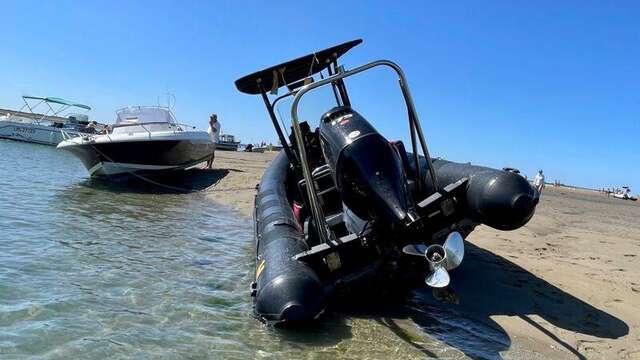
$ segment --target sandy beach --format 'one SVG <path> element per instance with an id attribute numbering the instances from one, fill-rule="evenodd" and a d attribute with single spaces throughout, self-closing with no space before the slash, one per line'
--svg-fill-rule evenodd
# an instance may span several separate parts
<path id="1" fill-rule="evenodd" d="M 256 191 L 256 187 L 259 183 L 263 173 L 271 161 L 277 153 L 273 152 L 261 153 L 232 152 L 226 151 L 217 151 L 215 158 L 214 167 L 220 178 L 216 183 L 205 190 L 209 199 L 229 206 L 239 213 L 248 217 L 252 216 L 254 198 Z"/>
<path id="2" fill-rule="evenodd" d="M 509 232 L 498 231 L 481 225 L 469 236 L 465 260 L 453 275 L 454 287 L 460 300 L 458 305 L 418 303 L 420 309 L 432 307 L 443 312 L 434 317 L 441 323 L 446 314 L 487 326 L 491 339 L 476 344 L 450 338 L 433 330 L 433 316 L 412 309 L 385 317 L 351 316 L 348 323 L 350 335 L 339 338 L 329 345 L 340 352 L 358 349 L 360 356 L 377 357 L 383 354 L 414 358 L 429 356 L 464 357 L 549 358 L 640 359 L 640 277 L 640 204 L 611 198 L 594 192 L 547 187 L 533 219 L 523 228 Z M 205 190 L 209 199 L 229 206 L 244 216 L 251 216 L 255 189 L 264 170 L 275 154 L 217 152 L 215 166 L 224 175 L 217 183 Z M 445 343 L 455 350 L 447 353 L 429 351 L 433 341 Z M 483 348 L 480 354 L 474 351 L 474 346 Z M 424 301 L 409 298 L 409 303 Z"/>
<path id="3" fill-rule="evenodd" d="M 560 358 L 582 356 L 589 358 L 619 359 L 640 358 L 640 315 L 637 310 L 640 303 L 640 264 L 638 257 L 640 246 L 640 206 L 634 202 L 619 200 L 594 192 L 547 187 L 533 219 L 524 227 L 512 232 L 500 232 L 482 225 L 467 239 L 478 248 L 472 252 L 481 254 L 480 258 L 469 256 L 466 266 L 486 264 L 480 272 L 497 274 L 488 280 L 494 283 L 484 290 L 479 284 L 460 284 L 460 296 L 470 302 L 482 302 L 482 305 L 468 305 L 470 312 L 484 312 L 512 338 L 547 349 L 557 350 L 552 352 Z M 484 304 L 493 300 L 500 305 Z"/>

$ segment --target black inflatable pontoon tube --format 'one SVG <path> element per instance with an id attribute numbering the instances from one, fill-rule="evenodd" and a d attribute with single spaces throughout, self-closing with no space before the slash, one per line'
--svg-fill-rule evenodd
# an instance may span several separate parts
<path id="1" fill-rule="evenodd" d="M 303 262 L 292 260 L 292 256 L 308 249 L 303 240 L 304 236 L 294 216 L 291 205 L 288 201 L 285 185 L 290 162 L 284 152 L 280 152 L 274 159 L 262 178 L 256 199 L 255 209 L 257 258 L 256 259 L 256 288 L 254 302 L 254 312 L 263 321 L 280 325 L 288 323 L 310 321 L 319 315 L 325 307 L 325 293 L 321 282 L 315 272 Z"/>
<path id="2" fill-rule="evenodd" d="M 466 193 L 466 200 L 468 215 L 472 220 L 479 222 L 500 230 L 514 230 L 524 225 L 531 219 L 535 212 L 535 208 L 539 201 L 539 194 L 524 177 L 512 172 L 467 164 L 457 163 L 439 159 L 433 159 L 433 164 L 436 171 L 440 186 L 445 186 L 464 177 L 469 178 Z M 426 182 L 428 190 L 433 190 L 433 186 L 427 177 Z M 420 159 L 421 167 L 426 168 L 426 162 L 422 155 Z M 409 158 L 413 159 L 413 155 L 409 154 Z"/>

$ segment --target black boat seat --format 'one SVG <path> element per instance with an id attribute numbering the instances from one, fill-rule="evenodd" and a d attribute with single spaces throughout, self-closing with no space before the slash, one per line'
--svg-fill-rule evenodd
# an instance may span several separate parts
<path id="1" fill-rule="evenodd" d="M 408 157 L 406 150 L 402 141 L 398 140 L 399 141 L 391 141 L 390 143 L 394 149 L 395 149 L 401 160 L 404 171 L 407 176 L 408 186 L 411 193 L 415 194 L 416 191 L 415 174 Z"/>
<path id="2" fill-rule="evenodd" d="M 342 211 L 340 197 L 334 182 L 329 165 L 323 165 L 316 168 L 312 171 L 312 177 L 314 181 L 317 195 L 325 215 L 333 214 Z M 306 180 L 303 179 L 298 182 L 299 189 L 306 203 L 308 203 L 308 198 L 306 184 Z"/>
<path id="3" fill-rule="evenodd" d="M 391 144 L 397 152 L 400 157 L 405 172 L 409 178 L 413 178 L 414 177 L 413 170 L 409 162 L 408 156 L 404 145 L 402 141 L 398 140 L 399 141 L 394 141 L 390 142 Z"/>

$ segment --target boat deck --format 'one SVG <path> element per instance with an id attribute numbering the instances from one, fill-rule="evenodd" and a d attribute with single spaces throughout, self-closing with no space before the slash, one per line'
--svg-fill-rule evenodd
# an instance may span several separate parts
<path id="1" fill-rule="evenodd" d="M 68 122 L 68 118 L 64 117 L 45 115 L 45 114 L 25 112 L 16 110 L 4 109 L 0 109 L 0 115 L 8 114 L 19 117 L 32 119 L 35 120 L 39 120 L 45 118 L 48 120 L 57 122 L 64 123 Z"/>

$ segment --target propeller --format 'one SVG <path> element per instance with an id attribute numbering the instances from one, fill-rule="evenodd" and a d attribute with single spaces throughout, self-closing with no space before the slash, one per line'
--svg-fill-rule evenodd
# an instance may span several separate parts
<path id="1" fill-rule="evenodd" d="M 464 257 L 464 242 L 462 237 L 459 232 L 454 231 L 448 235 L 443 245 L 436 244 L 428 246 L 421 244 L 415 244 L 404 246 L 403 251 L 405 254 L 417 256 L 424 256 L 428 261 L 431 272 L 425 280 L 426 285 L 436 288 L 440 288 L 448 286 L 450 282 L 450 277 L 448 271 L 453 269 L 460 265 Z"/>
<path id="2" fill-rule="evenodd" d="M 425 283 L 430 286 L 436 288 L 442 288 L 447 286 L 450 282 L 450 276 L 447 270 L 443 267 L 438 267 L 425 279 Z"/>
<path id="3" fill-rule="evenodd" d="M 404 254 L 419 256 L 425 256 L 426 254 L 427 246 L 422 244 L 417 244 L 413 245 L 406 245 L 403 249 Z"/>

